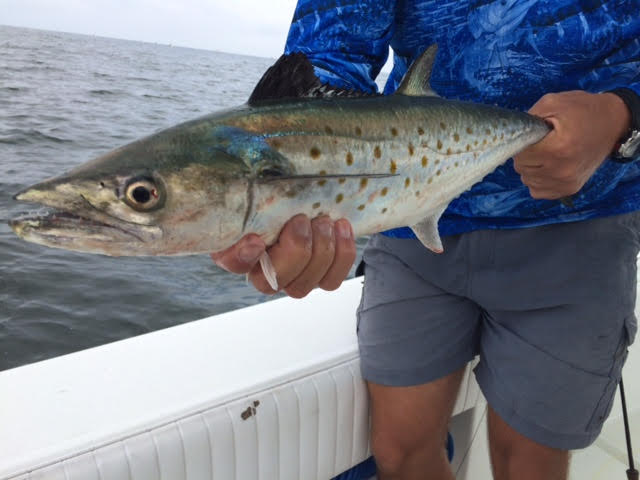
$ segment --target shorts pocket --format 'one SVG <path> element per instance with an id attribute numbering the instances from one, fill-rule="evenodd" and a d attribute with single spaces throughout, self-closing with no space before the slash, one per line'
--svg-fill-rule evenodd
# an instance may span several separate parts
<path id="1" fill-rule="evenodd" d="M 625 319 L 625 327 L 627 338 L 627 345 L 630 346 L 634 342 L 637 331 L 637 320 L 635 316 L 630 316 Z"/>
<path id="2" fill-rule="evenodd" d="M 636 320 L 632 317 L 625 319 L 623 335 L 615 355 L 615 359 L 609 376 L 609 380 L 604 389 L 603 393 L 598 402 L 591 418 L 587 426 L 587 432 L 598 432 L 602 427 L 602 425 L 609 415 L 612 409 L 616 391 L 622 375 L 622 370 L 628 354 L 627 348 L 632 340 L 630 328 L 630 320 Z"/>

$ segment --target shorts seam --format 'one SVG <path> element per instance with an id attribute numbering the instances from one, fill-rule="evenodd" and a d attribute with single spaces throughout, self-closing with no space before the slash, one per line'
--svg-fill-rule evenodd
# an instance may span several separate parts
<path id="1" fill-rule="evenodd" d="M 408 386 L 425 384 L 447 376 L 465 366 L 475 358 L 475 355 L 468 352 L 460 352 L 459 354 L 443 360 L 439 360 L 421 368 L 415 368 L 411 370 L 403 369 L 387 369 L 380 367 L 374 367 L 366 365 L 365 358 L 361 356 L 361 369 L 362 375 L 365 380 L 384 385 L 393 386 Z"/>

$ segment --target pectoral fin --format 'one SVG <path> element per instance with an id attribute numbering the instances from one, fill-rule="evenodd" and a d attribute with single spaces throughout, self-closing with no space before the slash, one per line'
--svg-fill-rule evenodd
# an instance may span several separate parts
<path id="1" fill-rule="evenodd" d="M 270 286 L 273 290 L 278 291 L 278 285 L 276 272 L 274 267 L 266 250 L 261 256 L 259 262 L 263 271 L 265 277 Z"/>
<path id="2" fill-rule="evenodd" d="M 435 253 L 443 253 L 443 247 L 438 229 L 438 221 L 444 209 L 436 214 L 426 218 L 420 222 L 410 227 L 423 245 Z"/>

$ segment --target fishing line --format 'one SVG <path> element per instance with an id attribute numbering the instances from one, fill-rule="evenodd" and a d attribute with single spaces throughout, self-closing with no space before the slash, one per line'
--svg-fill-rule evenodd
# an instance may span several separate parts
<path id="1" fill-rule="evenodd" d="M 632 449 L 629 423 L 626 402 L 624 387 L 622 377 L 621 378 L 619 385 L 622 404 L 623 417 L 625 432 L 626 442 L 628 457 L 629 465 L 629 469 L 626 471 L 628 480 L 639 480 L 639 472 L 635 469 Z"/>

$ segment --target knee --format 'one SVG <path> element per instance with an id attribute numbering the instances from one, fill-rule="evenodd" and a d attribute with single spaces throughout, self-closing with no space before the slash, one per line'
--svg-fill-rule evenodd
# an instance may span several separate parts
<path id="1" fill-rule="evenodd" d="M 421 441 L 411 442 L 407 442 L 406 439 L 399 439 L 388 436 L 383 437 L 379 435 L 372 437 L 371 447 L 376 463 L 378 471 L 383 477 L 389 477 L 394 478 L 401 475 L 410 464 L 414 464 L 417 457 L 421 458 L 418 463 L 440 463 L 440 461 L 447 463 L 446 454 L 446 443 L 440 440 L 437 434 L 438 439 L 421 439 Z"/>
<path id="2" fill-rule="evenodd" d="M 397 443 L 392 441 L 388 438 L 379 438 L 372 438 L 372 452 L 375 459 L 378 472 L 386 476 L 397 476 L 401 471 L 404 464 L 409 456 L 410 450 Z"/>

